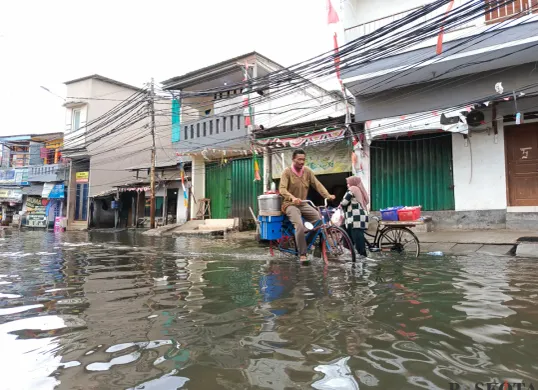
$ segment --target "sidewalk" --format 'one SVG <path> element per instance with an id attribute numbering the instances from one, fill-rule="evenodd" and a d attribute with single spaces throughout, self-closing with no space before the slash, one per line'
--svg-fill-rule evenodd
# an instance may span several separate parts
<path id="1" fill-rule="evenodd" d="M 502 255 L 515 254 L 518 246 L 524 247 L 528 249 L 529 246 L 533 247 L 538 244 L 538 232 L 534 231 L 493 230 L 484 230 L 470 231 L 461 230 L 457 231 L 443 231 L 424 233 L 416 233 L 420 241 L 422 252 L 430 252 L 439 251 L 451 254 L 464 254 L 477 253 L 495 255 Z"/>

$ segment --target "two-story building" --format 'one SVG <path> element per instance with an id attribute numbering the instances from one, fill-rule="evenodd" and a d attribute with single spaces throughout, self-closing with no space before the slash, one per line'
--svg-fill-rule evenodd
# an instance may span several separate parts
<path id="1" fill-rule="evenodd" d="M 22 226 L 41 227 L 49 227 L 56 217 L 65 215 L 65 182 L 67 178 L 66 166 L 62 158 L 61 149 L 63 145 L 63 133 L 51 133 L 36 135 L 19 135 L 0 138 L 1 165 L 0 170 L 0 201 L 2 205 L 2 224 L 6 225 L 15 222 L 22 218 L 21 222 Z"/>
<path id="2" fill-rule="evenodd" d="M 365 153 L 369 162 L 363 177 L 371 191 L 372 209 L 403 205 L 422 205 L 438 227 L 489 228 L 536 228 L 538 224 L 538 88 L 538 3 L 533 0 L 497 1 L 453 0 L 427 12 L 423 1 L 413 0 L 403 2 L 351 0 L 342 3 L 340 10 L 347 44 L 356 43 L 358 56 L 369 60 L 355 60 L 353 65 L 342 59 L 344 83 L 356 98 L 355 119 L 365 125 Z M 429 24 L 437 27 L 420 36 L 415 34 L 418 29 Z M 411 43 L 393 48 L 389 47 L 399 36 Z"/>
<path id="3" fill-rule="evenodd" d="M 192 164 L 192 202 L 190 213 L 192 218 L 198 218 L 205 199 L 209 201 L 212 219 L 233 218 L 251 219 L 250 206 L 256 213 L 258 196 L 268 189 L 273 178 L 271 171 L 271 155 L 268 149 L 253 143 L 253 132 L 257 130 L 287 128 L 289 133 L 298 133 L 292 127 L 322 119 L 342 117 L 346 112 L 346 103 L 341 96 L 304 80 L 299 87 L 293 84 L 298 76 L 284 70 L 283 79 L 288 79 L 277 86 L 258 82 L 268 75 L 286 68 L 258 53 L 252 52 L 164 81 L 163 88 L 176 96 L 181 117 L 180 125 L 173 132 L 174 144 L 180 161 Z M 251 80 L 259 80 L 255 87 Z M 309 131 L 308 127 L 300 131 Z"/>
<path id="4" fill-rule="evenodd" d="M 128 196 L 123 196 L 120 203 L 112 202 L 119 198 L 118 187 L 130 184 L 138 179 L 131 169 L 133 166 L 150 165 L 153 139 L 151 134 L 148 101 L 148 88 L 141 88 L 98 75 L 92 75 L 66 82 L 67 90 L 65 142 L 64 156 L 70 161 L 69 174 L 70 189 L 67 204 L 68 229 L 85 229 L 91 227 L 109 228 L 116 226 L 118 216 L 127 221 L 127 226 L 135 226 L 138 219 L 144 217 L 145 198 L 149 198 L 149 191 L 144 191 L 140 200 L 134 192 Z M 167 160 L 172 151 L 170 129 L 159 125 L 155 132 L 156 161 Z M 155 103 L 155 110 L 169 109 L 170 101 Z M 120 209 L 113 209 L 115 204 L 120 204 Z"/>

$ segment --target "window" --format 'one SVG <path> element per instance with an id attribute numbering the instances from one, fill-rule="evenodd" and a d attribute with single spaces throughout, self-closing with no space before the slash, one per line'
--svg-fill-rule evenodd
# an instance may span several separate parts
<path id="1" fill-rule="evenodd" d="M 197 123 L 196 126 L 196 137 L 199 138 L 200 136 L 200 123 Z"/>
<path id="2" fill-rule="evenodd" d="M 212 119 L 209 123 L 209 134 L 212 135 L 213 135 L 213 123 Z"/>
<path id="3" fill-rule="evenodd" d="M 240 130 L 241 128 L 241 115 L 237 115 L 237 129 Z"/>
<path id="4" fill-rule="evenodd" d="M 219 134 L 220 126 L 220 119 L 216 119 L 216 134 Z"/>
<path id="5" fill-rule="evenodd" d="M 203 122 L 203 136 L 206 137 L 207 135 L 207 123 L 205 122 Z"/>
<path id="6" fill-rule="evenodd" d="M 233 121 L 234 117 L 232 116 L 230 116 L 230 131 L 233 131 L 233 127 L 234 125 L 233 126 L 234 119 Z"/>
<path id="7" fill-rule="evenodd" d="M 223 119 L 223 132 L 226 132 L 226 126 L 227 120 L 226 122 L 226 117 L 221 118 Z"/>
<path id="8" fill-rule="evenodd" d="M 190 128 L 190 138 L 193 139 L 194 137 L 194 125 L 191 125 Z"/>
<path id="9" fill-rule="evenodd" d="M 185 126 L 184 129 L 184 137 L 186 141 L 188 138 L 188 126 Z"/>
<path id="10" fill-rule="evenodd" d="M 73 110 L 72 113 L 72 131 L 76 131 L 80 129 L 81 117 L 81 110 L 79 109 L 77 110 Z"/>

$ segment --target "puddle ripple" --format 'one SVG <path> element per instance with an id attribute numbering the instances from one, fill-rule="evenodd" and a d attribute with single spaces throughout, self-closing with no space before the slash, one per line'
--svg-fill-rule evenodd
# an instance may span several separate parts
<path id="1" fill-rule="evenodd" d="M 326 265 L 317 258 L 306 268 L 286 258 L 271 257 L 268 250 L 251 241 L 192 238 L 153 238 L 131 232 L 115 233 L 98 232 L 86 233 L 4 232 L 0 254 L 0 334 L 3 389 L 172 389 L 181 388 L 234 389 L 285 388 L 346 389 L 372 388 L 447 389 L 449 381 L 467 384 L 497 379 L 538 384 L 536 357 L 538 326 L 538 263 L 518 259 L 481 256 L 435 259 L 428 257 L 395 262 L 385 255 L 361 266 L 333 263 Z"/>

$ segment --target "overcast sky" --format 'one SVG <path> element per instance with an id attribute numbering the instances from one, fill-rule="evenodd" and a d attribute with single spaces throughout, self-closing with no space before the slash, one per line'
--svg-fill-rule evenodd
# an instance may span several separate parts
<path id="1" fill-rule="evenodd" d="M 288 66 L 332 48 L 332 36 L 326 24 L 326 0 L 154 0 L 150 1 L 96 0 L 89 2 L 61 0 L 2 1 L 0 7 L 0 135 L 63 131 L 64 115 L 62 100 L 40 89 L 41 84 L 60 96 L 65 96 L 64 81 L 96 73 L 135 85 L 142 85 L 153 77 L 159 81 L 245 53 L 255 50 L 281 64 Z"/>

